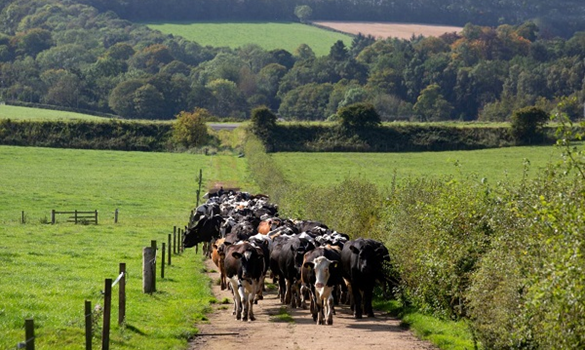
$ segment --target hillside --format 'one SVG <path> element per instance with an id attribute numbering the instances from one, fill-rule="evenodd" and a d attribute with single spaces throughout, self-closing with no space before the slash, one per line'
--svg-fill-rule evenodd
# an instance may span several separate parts
<path id="1" fill-rule="evenodd" d="M 171 22 L 169 23 L 145 23 L 149 28 L 160 31 L 165 34 L 173 34 L 198 43 L 203 46 L 228 47 L 235 49 L 252 44 L 258 45 L 265 50 L 283 49 L 292 53 L 303 43 L 311 47 L 316 56 L 324 56 L 328 54 L 331 47 L 337 40 L 342 40 L 346 46 L 351 46 L 352 36 L 294 22 Z"/>

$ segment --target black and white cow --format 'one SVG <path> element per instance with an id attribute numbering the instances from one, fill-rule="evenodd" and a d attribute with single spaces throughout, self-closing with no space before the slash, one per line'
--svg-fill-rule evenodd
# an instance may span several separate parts
<path id="1" fill-rule="evenodd" d="M 261 287 L 261 280 L 264 276 L 265 272 L 265 268 L 264 251 L 260 248 L 255 247 L 247 242 L 241 242 L 237 244 L 228 246 L 226 251 L 224 264 L 227 278 L 230 284 L 233 295 L 234 307 L 234 313 L 237 320 L 245 320 L 254 321 L 255 317 L 253 312 L 253 308 L 255 297 Z"/>

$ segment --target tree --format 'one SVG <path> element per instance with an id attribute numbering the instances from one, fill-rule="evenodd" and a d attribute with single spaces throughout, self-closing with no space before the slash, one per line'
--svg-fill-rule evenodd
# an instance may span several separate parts
<path id="1" fill-rule="evenodd" d="M 540 108 L 533 106 L 528 106 L 515 111 L 514 112 L 511 119 L 511 133 L 514 138 L 521 143 L 529 144 L 534 142 L 537 137 L 542 137 L 544 126 L 549 119 L 548 113 Z"/>
<path id="2" fill-rule="evenodd" d="M 307 5 L 299 5 L 301 6 L 296 6 L 294 10 L 294 14 L 298 17 L 301 23 L 306 23 L 311 16 L 313 11 L 311 7 Z"/>
<path id="3" fill-rule="evenodd" d="M 133 97 L 134 107 L 140 119 L 162 119 L 164 100 L 163 94 L 154 86 L 150 84 L 145 84 L 136 90 Z"/>
<path id="4" fill-rule="evenodd" d="M 343 61 L 347 59 L 349 57 L 347 48 L 342 40 L 338 40 L 331 46 L 329 56 L 332 60 L 337 61 Z"/>
<path id="5" fill-rule="evenodd" d="M 250 131 L 255 135 L 266 145 L 270 145 L 272 142 L 273 133 L 276 126 L 276 117 L 268 107 L 264 106 L 260 106 L 252 110 L 251 115 L 251 127 Z"/>
<path id="6" fill-rule="evenodd" d="M 120 82 L 111 92 L 108 101 L 109 107 L 117 114 L 125 118 L 134 118 L 138 117 L 134 103 L 134 93 L 145 83 L 141 80 L 134 79 Z"/>
<path id="7" fill-rule="evenodd" d="M 173 132 L 172 137 L 175 144 L 188 148 L 201 146 L 207 143 L 209 139 L 209 135 L 207 131 L 207 127 L 205 121 L 213 118 L 213 115 L 207 110 L 203 108 L 199 108 L 191 112 L 182 111 L 177 115 L 177 119 L 173 125 Z"/>
<path id="8" fill-rule="evenodd" d="M 381 121 L 380 116 L 379 116 L 372 104 L 359 102 L 339 109 L 337 114 L 343 127 L 347 129 L 353 129 L 353 130 L 380 126 Z"/>
<path id="9" fill-rule="evenodd" d="M 53 41 L 51 33 L 49 30 L 38 28 L 33 28 L 23 34 L 19 35 L 15 38 L 17 41 L 17 53 L 34 57 L 39 53 L 49 48 L 53 45 Z"/>
<path id="10" fill-rule="evenodd" d="M 422 120 L 429 121 L 440 121 L 449 119 L 452 107 L 443 97 L 443 96 L 440 92 L 440 88 L 438 84 L 431 84 L 422 91 L 413 107 L 414 111 L 420 116 Z"/>

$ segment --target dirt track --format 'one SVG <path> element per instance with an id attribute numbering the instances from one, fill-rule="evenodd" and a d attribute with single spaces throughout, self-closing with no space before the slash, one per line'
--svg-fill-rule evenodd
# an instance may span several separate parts
<path id="1" fill-rule="evenodd" d="M 344 349 L 361 350 L 430 350 L 435 349 L 430 343 L 419 340 L 409 331 L 400 326 L 400 321 L 376 311 L 374 319 L 368 318 L 355 320 L 347 306 L 336 306 L 337 313 L 334 317 L 332 326 L 316 326 L 308 310 L 287 308 L 288 313 L 295 322 L 282 322 L 276 318 L 282 306 L 274 291 L 268 291 L 263 298 L 253 309 L 257 320 L 252 322 L 236 321 L 232 315 L 231 292 L 227 290 L 221 291 L 219 286 L 214 283 L 213 292 L 218 300 L 230 299 L 230 304 L 214 304 L 214 311 L 209 317 L 209 323 L 197 325 L 202 335 L 195 338 L 191 343 L 190 350 L 234 349 L 243 345 L 247 348 L 258 350 L 290 349 L 299 350 L 340 350 Z M 208 259 L 206 265 L 213 282 L 219 279 L 216 266 Z"/>

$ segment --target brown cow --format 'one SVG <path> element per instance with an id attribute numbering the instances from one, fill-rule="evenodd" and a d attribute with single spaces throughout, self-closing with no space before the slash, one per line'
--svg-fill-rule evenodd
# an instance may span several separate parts
<path id="1" fill-rule="evenodd" d="M 224 264 L 225 260 L 225 248 L 226 248 L 224 244 L 225 238 L 217 239 L 213 244 L 213 250 L 211 254 L 211 258 L 212 260 L 218 268 L 220 272 L 220 282 L 221 290 L 225 290 L 227 287 L 225 268 Z"/>

